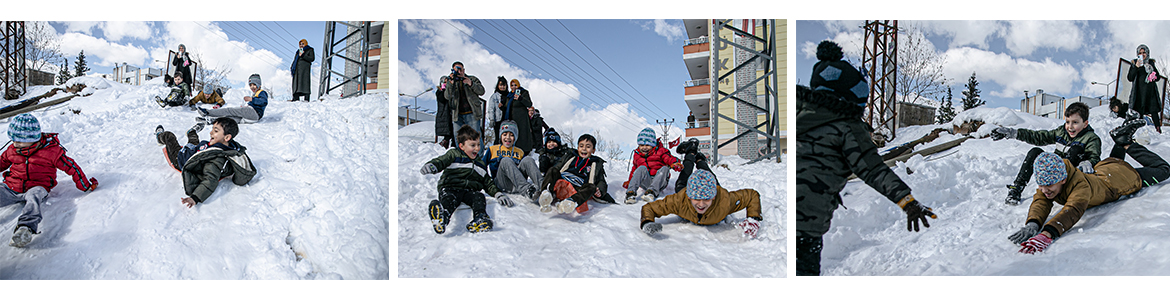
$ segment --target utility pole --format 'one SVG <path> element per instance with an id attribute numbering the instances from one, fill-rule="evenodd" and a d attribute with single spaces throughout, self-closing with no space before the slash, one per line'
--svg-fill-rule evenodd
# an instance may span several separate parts
<path id="1" fill-rule="evenodd" d="M 672 118 L 668 120 L 667 119 L 657 120 L 656 119 L 656 123 L 660 125 L 662 128 L 662 142 L 663 140 L 664 144 L 667 144 L 671 141 L 668 137 L 670 127 L 675 120 Z"/>

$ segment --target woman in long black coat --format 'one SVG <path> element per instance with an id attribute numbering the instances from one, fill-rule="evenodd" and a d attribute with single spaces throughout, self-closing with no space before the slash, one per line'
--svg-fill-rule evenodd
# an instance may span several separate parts
<path id="1" fill-rule="evenodd" d="M 440 144 L 445 148 L 449 147 L 454 139 L 453 120 L 452 122 L 451 109 L 447 106 L 447 101 L 443 93 L 444 89 L 442 88 L 438 88 L 435 93 L 437 104 L 435 119 L 435 134 L 437 138 L 441 138 Z M 443 76 L 440 80 L 440 82 L 444 82 L 447 76 Z"/>
<path id="2" fill-rule="evenodd" d="M 1139 58 L 1132 61 L 1133 65 L 1129 70 L 1127 77 L 1128 81 L 1133 82 L 1132 87 L 1130 103 L 1131 108 L 1136 112 L 1142 115 L 1147 115 L 1151 117 L 1155 124 L 1155 128 L 1160 134 L 1162 105 L 1161 101 L 1159 91 L 1156 85 L 1158 81 L 1158 73 L 1156 68 L 1154 59 L 1149 58 L 1149 48 L 1143 44 L 1138 46 L 1137 53 Z"/>
<path id="3" fill-rule="evenodd" d="M 511 92 L 501 101 L 505 105 L 502 107 L 504 120 L 514 120 L 517 124 L 518 132 L 522 133 L 531 132 L 528 111 L 528 107 L 532 107 L 532 102 L 528 91 L 520 86 L 520 82 L 515 78 L 510 81 Z M 514 146 L 524 150 L 527 154 L 533 147 L 532 135 L 528 134 L 519 134 Z"/>
<path id="4" fill-rule="evenodd" d="M 176 71 L 180 72 L 184 82 L 188 83 L 188 88 L 186 92 L 190 95 L 190 86 L 194 84 L 190 68 L 193 62 L 186 51 L 185 45 L 179 44 L 177 54 L 172 61 L 170 65 L 175 66 Z"/>
<path id="5" fill-rule="evenodd" d="M 311 93 L 311 78 L 310 80 L 312 62 L 314 61 L 315 55 L 313 48 L 308 45 L 307 40 L 303 39 L 298 42 L 300 47 L 298 50 L 292 66 L 292 75 L 293 79 L 292 84 L 293 96 L 292 101 L 298 100 L 302 95 L 307 102 Z"/>

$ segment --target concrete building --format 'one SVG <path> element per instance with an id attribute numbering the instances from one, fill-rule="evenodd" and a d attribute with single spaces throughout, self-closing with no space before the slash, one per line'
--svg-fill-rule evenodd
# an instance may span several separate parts
<path id="1" fill-rule="evenodd" d="M 1108 104 L 1108 100 L 1100 98 L 1080 96 L 1072 98 L 1068 98 L 1046 93 L 1042 89 L 1038 89 L 1034 95 L 1022 100 L 1020 111 L 1043 117 L 1059 119 L 1063 118 L 1065 110 L 1069 104 L 1076 102 L 1084 103 L 1090 108 Z"/>
<path id="2" fill-rule="evenodd" d="M 429 121 L 435 121 L 435 117 L 433 113 L 425 111 L 421 111 L 414 107 L 400 106 L 398 109 L 398 124 L 399 128 L 415 123 Z"/>
<path id="3" fill-rule="evenodd" d="M 766 120 L 767 114 L 748 105 L 729 99 L 712 108 L 719 93 L 711 90 L 711 79 L 720 77 L 717 72 L 724 74 L 736 65 L 750 57 L 748 52 L 731 46 L 718 50 L 719 62 L 715 62 L 711 50 L 711 37 L 713 33 L 713 19 L 688 19 L 683 21 L 688 38 L 683 44 L 683 59 L 691 79 L 684 83 L 684 101 L 695 118 L 695 122 L 687 122 L 685 138 L 699 139 L 701 151 L 710 154 L 713 148 L 718 146 L 712 142 L 724 142 L 747 130 L 728 120 L 715 118 L 714 111 L 748 124 L 760 124 Z M 777 66 L 778 100 L 769 107 L 780 111 L 776 131 L 781 140 L 781 150 L 786 154 L 787 122 L 787 47 L 787 21 L 776 19 L 775 38 Z M 764 66 L 758 62 L 745 66 L 719 83 L 720 90 L 725 93 L 732 93 L 739 87 L 747 85 L 751 81 L 764 74 Z M 747 133 L 751 136 L 756 136 L 755 143 L 743 138 L 720 149 L 720 155 L 739 155 L 749 159 L 754 157 L 742 154 L 739 148 L 762 149 L 768 141 L 762 135 Z M 756 100 L 755 104 L 764 108 L 765 83 L 761 80 L 741 91 L 736 97 Z M 742 19 L 733 21 L 736 28 L 759 37 L 764 37 L 765 33 L 762 26 L 765 20 L 751 19 Z M 763 50 L 763 43 L 757 43 L 750 38 L 739 37 L 731 30 L 720 30 L 719 34 L 726 39 L 759 51 Z M 718 64 L 721 68 L 710 68 Z M 713 127 L 719 131 L 712 132 Z"/>
<path id="4" fill-rule="evenodd" d="M 389 66 L 391 62 L 385 54 L 383 56 L 382 45 L 389 45 L 388 36 L 383 33 L 386 21 L 362 21 L 360 22 L 348 22 L 352 24 L 368 23 L 370 27 L 369 38 L 368 42 L 370 47 L 366 61 L 368 79 L 365 83 L 367 92 L 378 89 L 389 89 Z M 362 52 L 360 48 L 362 36 L 356 34 L 346 39 L 345 57 L 358 61 L 362 61 Z M 344 64 L 344 74 L 348 77 L 353 77 L 359 75 L 362 69 L 360 64 L 346 60 Z M 354 82 L 345 85 L 342 89 L 344 96 L 359 92 L 361 83 Z M 354 26 L 344 26 L 347 34 L 357 30 Z"/>
<path id="5" fill-rule="evenodd" d="M 124 63 L 116 66 L 112 71 L 113 80 L 120 83 L 135 85 L 141 85 L 150 80 L 163 76 L 163 70 L 155 68 L 146 68 L 144 69 Z"/>

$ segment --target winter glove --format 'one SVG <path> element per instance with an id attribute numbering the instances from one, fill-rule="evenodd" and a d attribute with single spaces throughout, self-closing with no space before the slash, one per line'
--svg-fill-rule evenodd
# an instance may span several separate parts
<path id="1" fill-rule="evenodd" d="M 1082 161 L 1077 167 L 1084 173 L 1089 174 L 1093 174 L 1095 171 L 1091 162 L 1086 160 L 1087 161 Z"/>
<path id="2" fill-rule="evenodd" d="M 77 182 L 76 187 L 80 190 L 86 192 L 92 191 L 97 188 L 95 187 L 98 185 L 98 181 L 96 180 L 97 179 L 92 177 L 89 179 L 90 187 L 88 190 L 84 189 L 84 188 L 81 182 Z"/>
<path id="3" fill-rule="evenodd" d="M 654 222 L 648 222 L 650 223 L 646 223 L 641 226 L 642 231 L 648 235 L 652 235 L 661 231 L 662 229 L 662 225 L 658 223 Z"/>
<path id="4" fill-rule="evenodd" d="M 990 135 L 993 139 L 998 141 L 1002 139 L 1007 138 L 1015 139 L 1017 135 L 1017 129 L 1004 127 L 999 127 L 994 129 Z"/>
<path id="5" fill-rule="evenodd" d="M 930 225 L 927 221 L 926 216 L 937 220 L 937 216 L 933 213 L 931 208 L 924 206 L 914 199 L 912 195 L 906 195 L 898 204 L 904 211 L 907 215 L 908 220 L 907 227 L 908 232 L 912 230 L 916 232 L 919 231 L 919 220 L 928 229 Z"/>
<path id="6" fill-rule="evenodd" d="M 510 200 L 506 194 L 502 193 L 497 193 L 495 196 L 497 200 L 500 205 L 508 207 L 512 207 L 514 205 L 513 201 Z"/>
<path id="7" fill-rule="evenodd" d="M 1038 233 L 1040 229 L 1040 225 L 1035 222 L 1029 222 L 1026 226 L 1022 228 L 1008 237 L 1014 244 L 1021 245 L 1029 239 L 1034 236 Z"/>
<path id="8" fill-rule="evenodd" d="M 671 165 L 671 169 L 677 172 L 681 172 L 683 168 L 683 167 L 682 163 L 679 163 L 677 162 Z"/>
<path id="9" fill-rule="evenodd" d="M 439 172 L 437 167 L 431 163 L 427 163 L 422 167 L 421 172 L 423 175 L 434 174 L 438 173 Z"/>
<path id="10" fill-rule="evenodd" d="M 1051 238 L 1044 234 L 1038 234 L 1021 244 L 1024 247 L 1019 250 L 1019 253 L 1033 254 L 1044 251 L 1053 241 Z"/>
<path id="11" fill-rule="evenodd" d="M 756 238 L 760 227 L 759 221 L 754 218 L 749 217 L 740 222 L 736 227 L 743 230 L 745 236 L 747 236 L 752 239 Z"/>

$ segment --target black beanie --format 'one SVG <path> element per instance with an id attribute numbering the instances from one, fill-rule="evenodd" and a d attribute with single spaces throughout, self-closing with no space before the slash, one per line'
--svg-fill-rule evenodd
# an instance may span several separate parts
<path id="1" fill-rule="evenodd" d="M 833 42 L 827 40 L 820 43 L 817 50 L 817 57 L 820 61 L 814 65 L 810 82 L 810 86 L 813 90 L 830 92 L 846 101 L 861 105 L 865 105 L 869 93 L 868 84 L 863 73 L 860 72 L 849 63 L 841 60 L 843 56 L 840 46 Z"/>

